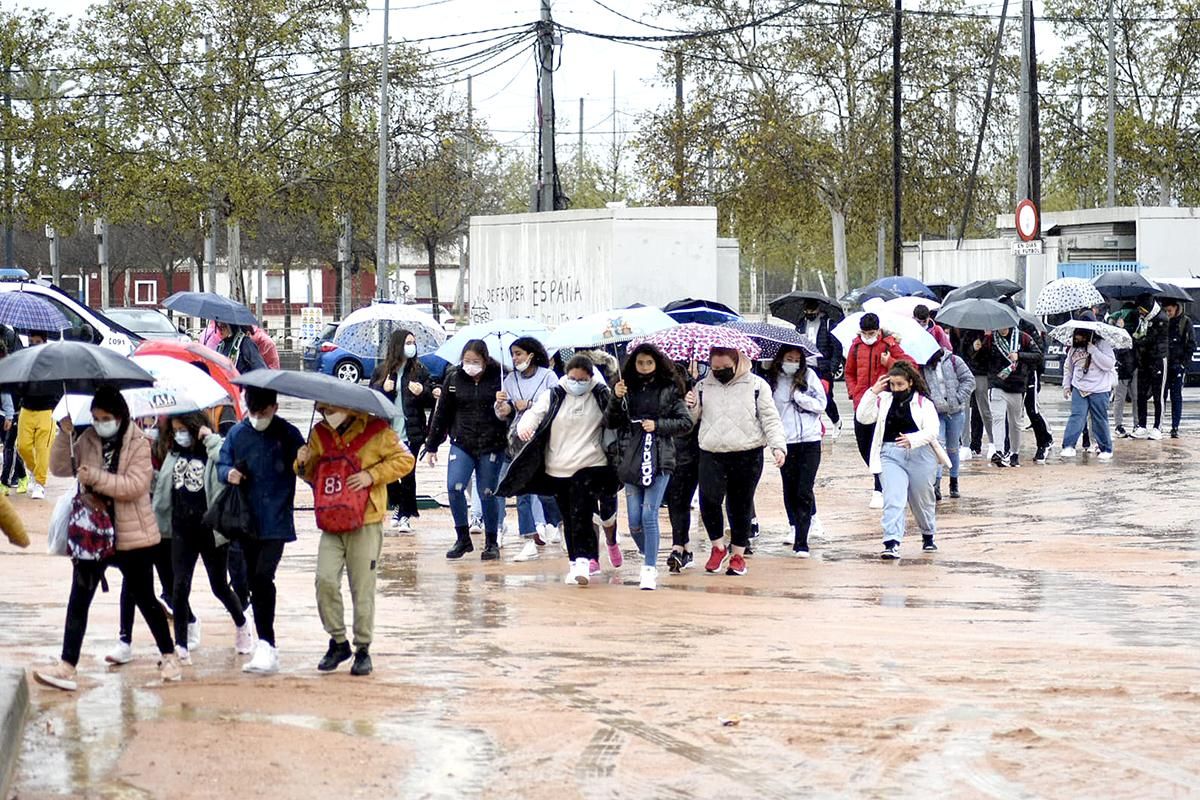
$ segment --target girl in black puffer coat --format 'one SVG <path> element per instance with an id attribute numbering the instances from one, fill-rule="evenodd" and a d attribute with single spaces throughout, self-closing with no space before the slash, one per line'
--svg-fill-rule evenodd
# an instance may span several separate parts
<path id="1" fill-rule="evenodd" d="M 398 329 L 391 334 L 385 358 L 378 366 L 370 381 L 371 388 L 379 390 L 393 402 L 401 413 L 393 421 L 393 428 L 412 453 L 419 453 L 425 442 L 427 423 L 427 409 L 434 405 L 432 378 L 427 368 L 418 360 L 415 336 L 408 330 Z M 412 533 L 411 519 L 419 516 L 416 499 L 416 469 L 398 481 L 388 484 L 388 505 L 393 511 L 392 527 L 402 533 Z"/>
<path id="2" fill-rule="evenodd" d="M 690 431 L 693 423 L 683 399 L 685 388 L 683 381 L 671 362 L 653 345 L 641 344 L 629 354 L 622 375 L 614 390 L 614 401 L 607 407 L 605 426 L 617 432 L 616 460 L 618 476 L 625 486 L 631 535 L 645 559 L 641 577 L 641 589 L 652 590 L 656 587 L 657 569 L 656 564 L 660 540 L 659 511 L 676 463 L 676 437 Z"/>

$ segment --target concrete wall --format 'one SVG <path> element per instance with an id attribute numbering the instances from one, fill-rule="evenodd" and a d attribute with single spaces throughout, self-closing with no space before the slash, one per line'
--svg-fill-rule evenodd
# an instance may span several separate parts
<path id="1" fill-rule="evenodd" d="M 471 218 L 470 244 L 472 320 L 530 316 L 552 325 L 589 313 L 632 304 L 660 305 L 684 297 L 715 298 L 719 292 L 715 208 L 708 207 L 628 208 L 586 210 Z"/>
<path id="2" fill-rule="evenodd" d="M 1200 213 L 1200 209 L 1169 209 L 1143 209 L 1137 223 L 1137 260 L 1145 265 L 1143 273 L 1148 276 L 1172 277 L 1200 274 L 1200 218 L 1194 215 L 1184 216 L 1174 215 L 1168 216 L 1152 212 L 1166 211 L 1177 212 L 1184 211 Z"/>
<path id="3" fill-rule="evenodd" d="M 715 296 L 705 299 L 713 299 L 739 311 L 740 293 L 740 245 L 738 240 L 733 238 L 718 238 L 717 243 L 717 287 Z"/>

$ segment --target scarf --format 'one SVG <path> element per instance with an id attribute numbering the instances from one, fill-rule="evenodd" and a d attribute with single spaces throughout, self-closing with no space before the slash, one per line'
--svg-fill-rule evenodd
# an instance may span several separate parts
<path id="1" fill-rule="evenodd" d="M 1011 331 L 1010 336 L 1006 338 L 993 334 L 993 342 L 998 351 L 1007 359 L 1011 353 L 1019 351 L 1020 336 L 1020 332 L 1018 328 L 1014 327 Z M 1012 373 L 1015 365 L 1011 362 L 996 374 L 1001 379 L 1008 378 Z"/>

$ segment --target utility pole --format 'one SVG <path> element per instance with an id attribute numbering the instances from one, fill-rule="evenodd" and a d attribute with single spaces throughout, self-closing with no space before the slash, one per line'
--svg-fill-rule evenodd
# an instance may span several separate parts
<path id="1" fill-rule="evenodd" d="M 382 300 L 390 297 L 389 285 L 390 273 L 388 262 L 386 221 L 387 209 L 387 160 L 389 119 L 388 96 L 389 65 L 388 60 L 388 39 L 390 0 L 384 0 L 384 14 L 383 39 L 381 55 L 381 74 L 379 132 L 378 172 L 377 176 L 376 267 L 377 297 Z"/>
<path id="2" fill-rule="evenodd" d="M 892 264 L 893 275 L 902 275 L 902 237 L 901 218 L 902 206 L 901 185 L 902 155 L 901 130 L 901 48 L 902 26 L 902 0 L 894 0 L 894 11 L 892 51 L 893 80 L 892 93 L 892 157 L 893 177 Z"/>
<path id="3" fill-rule="evenodd" d="M 578 194 L 583 185 L 584 155 L 584 97 L 579 97 L 579 120 L 578 137 L 575 193 Z"/>
<path id="4" fill-rule="evenodd" d="M 216 186 L 210 188 L 210 201 L 205 213 L 204 263 L 208 278 L 208 291 L 217 293 L 216 264 L 217 209 Z M 206 73 L 211 82 L 212 72 L 211 54 L 212 48 L 212 35 L 207 33 L 204 36 L 204 48 L 206 63 Z M 210 126 L 212 121 L 209 115 L 208 120 Z"/>
<path id="5" fill-rule="evenodd" d="M 554 29 L 551 13 L 550 0 L 540 0 L 540 21 L 538 38 L 539 68 L 540 144 L 540 163 L 538 211 L 554 211 L 556 206 L 555 123 L 553 85 L 553 63 Z"/>
<path id="6" fill-rule="evenodd" d="M 52 280 L 55 286 L 61 287 L 61 265 L 59 251 L 59 242 L 56 229 L 50 225 L 45 226 L 45 234 L 49 242 L 49 252 Z"/>
<path id="7" fill-rule="evenodd" d="M 1111 208 L 1115 206 L 1115 76 L 1116 72 L 1115 47 L 1114 0 L 1108 0 L 1107 9 L 1107 167 L 1106 193 L 1107 207 Z"/>
<path id="8" fill-rule="evenodd" d="M 350 312 L 349 295 L 351 279 L 350 271 L 353 239 L 353 218 L 349 210 L 344 210 L 341 214 L 338 245 L 339 293 L 335 300 L 335 316 L 340 320 Z M 343 4 L 340 23 L 342 40 L 341 69 L 340 127 L 343 156 L 349 151 L 350 103 L 349 89 L 350 75 L 350 40 L 351 18 L 348 4 Z M 312 292 L 310 287 L 307 301 L 312 305 Z"/>
<path id="9" fill-rule="evenodd" d="M 1032 0 L 1022 0 L 1022 29 L 1020 63 L 1020 85 L 1018 147 L 1018 168 L 1016 192 L 1018 202 L 1030 197 L 1030 168 L 1031 118 L 1030 53 L 1033 18 Z M 1015 281 L 1022 286 L 1026 286 L 1027 255 L 1017 255 L 1015 259 Z"/>
<path id="10" fill-rule="evenodd" d="M 104 204 L 103 198 L 105 193 L 103 184 L 97 186 L 99 217 L 95 220 L 94 233 L 97 238 L 97 252 L 100 275 L 101 301 L 101 307 L 107 309 L 110 305 L 110 290 L 109 279 L 110 275 L 109 254 L 109 233 L 108 224 L 103 214 Z M 102 135 L 106 134 L 107 124 L 107 101 L 104 95 L 105 91 L 105 81 L 103 75 L 99 81 L 100 93 L 100 124 Z M 130 276 L 126 275 L 126 288 Z"/>
<path id="11" fill-rule="evenodd" d="M 684 112 L 683 52 L 678 50 L 674 53 L 675 79 L 675 109 L 674 158 L 675 204 L 681 207 L 685 202 L 684 180 L 685 168 L 685 154 L 683 138 Z"/>
<path id="12" fill-rule="evenodd" d="M 14 219 L 15 215 L 14 206 L 12 141 L 12 135 L 9 131 L 4 138 L 4 164 L 5 242 L 4 267 L 15 267 Z M 12 118 L 12 65 L 10 60 L 5 66 L 4 107 L 4 123 L 7 131 Z"/>

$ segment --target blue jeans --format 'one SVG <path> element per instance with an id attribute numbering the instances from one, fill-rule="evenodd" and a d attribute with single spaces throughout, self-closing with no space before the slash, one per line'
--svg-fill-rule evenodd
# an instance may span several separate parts
<path id="1" fill-rule="evenodd" d="M 1180 426 L 1183 407 L 1183 390 L 1186 377 L 1186 367 L 1181 365 L 1174 365 L 1169 368 L 1166 392 L 1170 400 L 1171 406 L 1172 431 L 1177 431 Z"/>
<path id="2" fill-rule="evenodd" d="M 462 527 L 469 525 L 468 506 L 465 491 L 473 475 L 477 477 L 477 485 L 481 496 L 485 533 L 494 534 L 499 530 L 500 508 L 494 497 L 503 461 L 503 452 L 482 453 L 476 458 L 452 443 L 447 468 L 447 486 L 450 506 L 455 526 Z"/>
<path id="3" fill-rule="evenodd" d="M 628 517 L 631 536 L 644 556 L 646 566 L 656 566 L 661 536 L 659 523 L 660 509 L 670 481 L 670 474 L 658 474 L 648 488 L 638 484 L 625 484 Z"/>
<path id="4" fill-rule="evenodd" d="M 1074 448 L 1084 428 L 1086 421 L 1090 414 L 1091 424 L 1091 435 L 1094 436 L 1101 452 L 1112 453 L 1113 445 L 1108 420 L 1109 392 L 1097 392 L 1084 397 L 1078 389 L 1073 389 L 1071 397 L 1071 409 L 1064 433 L 1062 444 L 1063 448 Z"/>
<path id="5" fill-rule="evenodd" d="M 958 478 L 960 465 L 960 440 L 964 430 L 966 419 L 966 411 L 961 411 L 954 414 L 939 415 L 939 437 L 951 461 L 950 478 Z M 936 480 L 940 481 L 942 476 L 942 467 L 939 462 L 937 470 Z"/>
<path id="6" fill-rule="evenodd" d="M 533 536 L 536 532 L 539 521 L 555 527 L 562 523 L 562 517 L 554 497 L 547 495 L 522 495 L 517 497 L 516 503 L 518 516 L 519 532 L 521 536 Z"/>
<path id="7" fill-rule="evenodd" d="M 936 531 L 936 506 L 933 486 L 938 462 L 935 454 L 930 445 L 908 450 L 895 443 L 884 443 L 881 451 L 882 469 L 881 478 L 884 503 L 882 522 L 884 541 L 901 542 L 904 536 L 906 523 L 906 507 L 910 508 L 915 520 L 923 535 L 933 535 Z"/>

